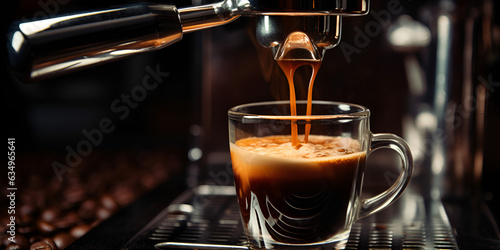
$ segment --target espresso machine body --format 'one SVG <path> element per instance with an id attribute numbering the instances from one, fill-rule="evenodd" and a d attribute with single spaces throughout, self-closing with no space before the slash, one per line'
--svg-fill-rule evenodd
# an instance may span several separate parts
<path id="1" fill-rule="evenodd" d="M 56 46 L 52 52 L 95 63 L 109 55 L 117 55 L 110 63 L 76 71 L 50 73 L 46 66 L 55 54 L 48 53 L 42 58 L 18 64 L 24 67 L 3 71 L 9 81 L 4 91 L 13 94 L 5 99 L 13 108 L 9 115 L 18 117 L 18 124 L 8 128 L 33 145 L 26 152 L 38 151 L 42 148 L 62 151 L 63 156 L 52 160 L 62 162 L 67 153 L 67 146 L 74 149 L 85 136 L 82 131 L 102 130 L 103 144 L 93 145 L 95 150 L 137 148 L 161 148 L 166 145 L 179 151 L 182 159 L 179 175 L 127 207 L 73 243 L 68 249 L 99 245 L 122 249 L 161 248 L 188 248 L 244 247 L 245 241 L 233 205 L 232 181 L 227 132 L 227 110 L 232 106 L 251 102 L 288 99 L 286 78 L 275 61 L 282 51 L 279 46 L 293 30 L 290 26 L 299 27 L 303 31 L 312 30 L 312 57 L 322 60 L 313 95 L 314 99 L 358 103 L 371 109 L 371 131 L 398 133 L 410 143 L 415 160 L 415 171 L 409 188 L 398 202 L 379 215 L 364 219 L 354 226 L 346 249 L 394 248 L 496 249 L 500 244 L 498 225 L 499 195 L 495 181 L 500 175 L 496 158 L 500 111 L 498 77 L 499 28 L 497 13 L 500 7 L 493 1 L 386 1 L 326 1 L 316 9 L 308 7 L 316 16 L 296 23 L 289 16 L 274 15 L 285 7 L 273 4 L 280 1 L 237 1 L 193 6 L 193 2 L 179 3 L 163 10 L 178 23 L 188 19 L 190 24 L 169 29 L 168 41 L 160 44 L 147 43 L 152 49 L 142 49 L 152 30 L 136 28 L 143 34 L 125 46 L 102 47 L 97 57 L 82 56 Z M 368 196 L 391 185 L 397 175 L 399 164 L 397 158 L 383 158 L 373 153 L 367 170 L 365 192 Z M 301 68 L 297 75 L 297 99 L 304 99 L 310 69 Z M 98 126 L 107 117 L 117 129 L 107 134 Z M 75 0 L 64 5 L 57 1 L 59 10 L 83 9 Z M 48 75 L 26 75 L 33 62 L 41 62 L 37 67 Z M 149 25 L 151 10 L 135 7 L 145 17 L 143 25 Z M 326 13 L 320 8 L 341 10 L 336 13 Z M 264 28 L 266 24 L 277 28 L 274 33 Z M 24 80 L 36 81 L 26 84 L 17 80 L 20 74 Z M 292 5 L 288 10 L 300 14 Z M 67 178 L 72 173 L 66 172 L 60 176 Z M 130 225 L 116 228 L 125 221 Z M 57 69 L 66 69 L 62 63 Z"/>

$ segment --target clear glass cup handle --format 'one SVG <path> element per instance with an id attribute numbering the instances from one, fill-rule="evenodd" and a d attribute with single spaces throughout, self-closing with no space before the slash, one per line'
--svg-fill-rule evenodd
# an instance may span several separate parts
<path id="1" fill-rule="evenodd" d="M 402 169 L 395 183 L 388 189 L 382 193 L 374 197 L 363 200 L 361 202 L 360 210 L 358 215 L 358 219 L 363 218 L 383 209 L 399 198 L 409 183 L 413 170 L 413 158 L 409 147 L 405 141 L 400 137 L 393 134 L 382 133 L 380 134 L 372 134 L 370 153 L 376 150 L 384 148 L 393 150 L 397 152 L 401 158 L 402 164 Z"/>

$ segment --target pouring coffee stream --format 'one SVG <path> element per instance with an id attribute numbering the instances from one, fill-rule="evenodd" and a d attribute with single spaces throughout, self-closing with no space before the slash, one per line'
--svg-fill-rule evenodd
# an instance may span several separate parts
<path id="1" fill-rule="evenodd" d="M 312 114 L 312 94 L 314 81 L 322 61 L 323 54 L 319 53 L 319 49 L 312 43 L 310 38 L 305 33 L 296 31 L 291 33 L 281 45 L 275 58 L 281 68 L 285 74 L 289 84 L 290 102 L 290 116 L 297 116 L 295 87 L 294 84 L 294 74 L 297 69 L 302 66 L 312 66 L 312 73 L 309 81 L 307 95 L 307 102 L 306 115 L 309 116 Z M 291 128 L 292 147 L 298 148 L 299 146 L 298 131 L 297 124 L 292 121 Z M 310 124 L 305 124 L 304 143 L 308 143 L 308 138 L 311 126 Z"/>
<path id="2" fill-rule="evenodd" d="M 312 96 L 314 81 L 317 73 L 321 64 L 321 61 L 305 60 L 279 60 L 278 63 L 284 72 L 287 78 L 289 86 L 290 92 L 290 106 L 291 116 L 297 116 L 296 101 L 295 89 L 293 80 L 295 72 L 298 68 L 302 66 L 307 65 L 312 67 L 312 73 L 310 78 L 309 83 L 307 94 L 307 106 L 305 115 L 309 116 L 312 115 Z M 296 148 L 299 147 L 298 130 L 296 123 L 291 123 L 291 130 L 292 146 Z M 305 124 L 304 143 L 308 143 L 308 137 L 310 132 L 311 124 Z"/>

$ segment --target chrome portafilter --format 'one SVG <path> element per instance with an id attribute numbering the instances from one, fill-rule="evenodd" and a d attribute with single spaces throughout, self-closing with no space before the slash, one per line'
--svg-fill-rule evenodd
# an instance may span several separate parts
<path id="1" fill-rule="evenodd" d="M 335 47 L 340 42 L 341 32 L 341 16 L 337 15 L 295 16 L 269 15 L 257 16 L 256 29 L 256 39 L 261 46 L 271 49 L 275 60 L 307 60 L 322 61 L 325 50 Z"/>
<path id="2" fill-rule="evenodd" d="M 283 1 L 255 0 L 227 0 L 211 4 L 177 9 L 175 5 L 159 4 L 137 4 L 113 7 L 109 9 L 68 14 L 41 20 L 25 21 L 13 23 L 8 31 L 7 50 L 11 68 L 20 79 L 26 81 L 34 81 L 142 53 L 157 50 L 181 40 L 184 33 L 200 30 L 226 24 L 242 16 L 258 16 L 256 35 L 260 44 L 273 50 L 276 59 L 285 58 L 304 57 L 321 60 L 325 50 L 334 47 L 340 40 L 341 16 L 351 16 L 368 14 L 369 0 L 332 0 L 314 1 L 297 0 Z"/>

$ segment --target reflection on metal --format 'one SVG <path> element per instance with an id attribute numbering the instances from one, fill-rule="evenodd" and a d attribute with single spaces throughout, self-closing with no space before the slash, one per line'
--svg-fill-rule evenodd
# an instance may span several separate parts
<path id="1" fill-rule="evenodd" d="M 321 16 L 288 16 L 277 15 L 273 16 L 256 16 L 256 39 L 261 46 L 271 49 L 276 60 L 292 59 L 309 60 L 322 60 L 326 50 L 333 48 L 339 44 L 341 36 L 342 17 L 325 15 Z"/>
<path id="2" fill-rule="evenodd" d="M 431 35 L 430 31 L 426 26 L 407 15 L 402 15 L 393 23 L 391 25 L 388 32 L 388 38 L 389 42 L 396 50 L 405 51 L 413 51 L 425 47 L 429 45 L 431 41 Z"/>
<path id="3" fill-rule="evenodd" d="M 416 171 L 415 178 L 421 181 L 424 194 L 435 199 L 473 197 L 479 194 L 483 155 L 484 127 L 486 94 L 481 80 L 490 73 L 485 73 L 487 56 L 491 49 L 488 44 L 492 40 L 490 31 L 484 28 L 484 24 L 490 23 L 491 1 L 465 1 L 443 0 L 436 2 L 423 4 L 413 20 L 407 17 L 392 24 L 388 38 L 396 51 L 405 53 L 405 66 L 410 92 L 407 115 L 404 122 L 405 135 L 415 156 Z M 399 39 L 397 34 L 412 28 L 417 32 L 417 27 L 427 27 L 429 34 L 418 32 L 425 37 L 413 43 L 408 39 L 399 46 L 404 39 Z M 422 46 L 411 46 L 418 43 Z M 430 41 L 424 43 L 429 37 Z"/>
<path id="4" fill-rule="evenodd" d="M 106 10 L 93 11 L 77 14 L 59 16 L 41 20 L 26 21 L 11 25 L 8 35 L 8 53 L 11 67 L 20 79 L 27 81 L 43 79 L 101 63 L 115 60 L 135 54 L 159 49 L 181 40 L 184 33 L 196 31 L 221 25 L 234 21 L 242 15 L 264 17 L 264 28 L 258 28 L 257 32 L 283 33 L 286 38 L 291 31 L 285 32 L 276 28 L 280 26 L 289 26 L 296 29 L 291 23 L 283 23 L 281 17 L 290 17 L 307 21 L 302 24 L 296 21 L 316 44 L 322 59 L 322 50 L 335 46 L 340 38 L 340 16 L 355 16 L 368 14 L 369 0 L 313 1 L 307 3 L 301 1 L 225 0 L 221 2 L 178 9 L 174 5 L 156 4 L 137 4 Z M 269 19 L 276 19 L 272 28 Z M 318 18 L 322 21 L 314 23 Z"/>

